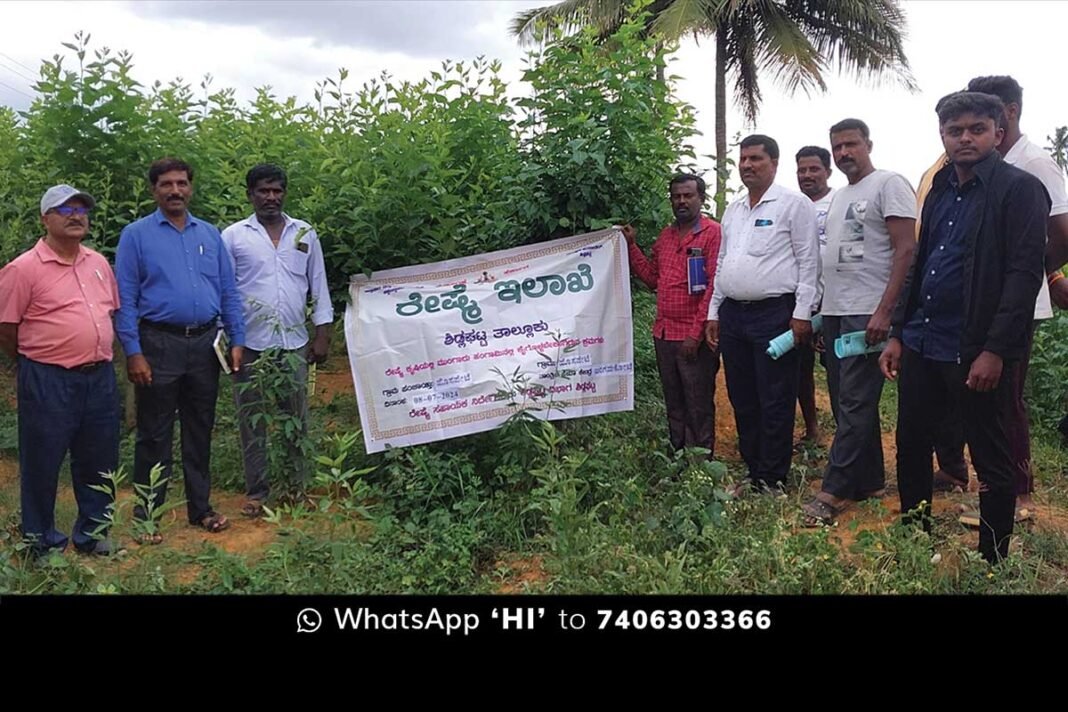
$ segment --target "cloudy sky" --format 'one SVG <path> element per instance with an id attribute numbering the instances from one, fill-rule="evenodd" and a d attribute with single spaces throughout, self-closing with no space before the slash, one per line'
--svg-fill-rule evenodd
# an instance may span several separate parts
<path id="1" fill-rule="evenodd" d="M 0 2 L 0 24 L 5 30 L 0 49 L 0 103 L 24 110 L 34 94 L 32 87 L 41 59 L 66 51 L 61 44 L 82 29 L 92 34 L 91 47 L 129 50 L 134 55 L 135 75 L 144 84 L 180 77 L 196 86 L 208 72 L 214 77 L 212 88 L 235 87 L 240 98 L 252 97 L 255 86 L 272 85 L 275 94 L 310 101 L 316 83 L 345 66 L 354 85 L 386 71 L 401 79 L 420 79 L 446 58 L 463 59 L 483 55 L 503 61 L 503 76 L 520 94 L 524 52 L 507 32 L 510 19 L 521 9 L 548 4 L 548 0 L 405 0 L 302 2 L 233 0 L 217 2 Z M 827 145 L 827 127 L 847 115 L 862 118 L 871 125 L 876 167 L 900 171 L 914 183 L 941 150 L 933 107 L 939 97 L 964 86 L 973 75 L 1012 74 L 1024 87 L 1023 130 L 1043 146 L 1055 127 L 1068 124 L 1068 101 L 1065 96 L 1063 28 L 1068 27 L 1068 2 L 923 1 L 903 3 L 908 16 L 907 52 L 920 92 L 911 94 L 889 82 L 874 86 L 831 75 L 827 94 L 789 96 L 765 78 L 763 110 L 755 126 L 746 126 L 736 111 L 728 113 L 728 133 L 760 131 L 778 139 L 784 155 L 778 182 L 795 188 L 791 156 L 803 144 Z M 712 42 L 688 40 L 678 50 L 670 72 L 681 76 L 677 95 L 695 107 L 701 136 L 696 141 L 699 154 L 713 152 Z M 831 184 L 845 183 L 837 172 Z"/>

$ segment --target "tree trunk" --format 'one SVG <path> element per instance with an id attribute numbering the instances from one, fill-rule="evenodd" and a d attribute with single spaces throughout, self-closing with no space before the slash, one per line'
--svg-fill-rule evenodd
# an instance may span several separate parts
<path id="1" fill-rule="evenodd" d="M 665 66 L 661 64 L 656 67 L 656 81 L 661 84 L 664 84 L 666 80 L 665 75 Z M 663 42 L 657 42 L 655 46 L 655 54 L 658 58 L 663 50 Z"/>
<path id="2" fill-rule="evenodd" d="M 726 27 L 720 26 L 716 31 L 715 76 L 715 115 L 716 169 L 717 178 L 715 199 L 717 218 L 721 218 L 726 207 L 727 183 L 729 176 L 727 161 L 726 102 Z"/>

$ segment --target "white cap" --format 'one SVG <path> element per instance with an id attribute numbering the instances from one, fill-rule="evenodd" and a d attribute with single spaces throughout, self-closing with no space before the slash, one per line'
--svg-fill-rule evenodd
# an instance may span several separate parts
<path id="1" fill-rule="evenodd" d="M 71 199 L 76 197 L 84 200 L 90 209 L 95 206 L 95 201 L 92 196 L 87 193 L 80 191 L 69 185 L 65 184 L 61 184 L 52 187 L 46 191 L 41 200 L 41 214 L 43 215 L 51 209 L 62 205 Z"/>

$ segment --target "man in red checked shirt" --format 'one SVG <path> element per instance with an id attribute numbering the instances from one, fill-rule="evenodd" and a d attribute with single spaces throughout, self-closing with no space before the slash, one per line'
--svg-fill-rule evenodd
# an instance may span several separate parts
<path id="1" fill-rule="evenodd" d="M 718 353 L 708 347 L 703 338 L 705 321 L 711 296 L 721 236 L 720 225 L 702 214 L 701 209 L 706 197 L 706 184 L 700 176 L 678 173 L 669 183 L 670 199 L 676 223 L 665 228 L 652 246 L 652 258 L 647 258 L 635 242 L 636 232 L 632 226 L 621 228 L 628 243 L 629 261 L 633 273 L 657 293 L 657 313 L 653 328 L 655 350 L 668 419 L 670 441 L 673 448 L 700 447 L 709 450 L 709 458 L 713 458 L 715 439 L 715 415 L 714 392 L 719 363 Z M 697 274 L 691 274 L 691 262 Z"/>

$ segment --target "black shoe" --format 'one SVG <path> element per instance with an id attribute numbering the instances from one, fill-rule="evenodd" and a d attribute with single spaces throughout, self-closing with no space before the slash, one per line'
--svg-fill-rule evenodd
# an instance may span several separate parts
<path id="1" fill-rule="evenodd" d="M 102 557 L 121 556 L 126 553 L 126 549 L 121 547 L 115 548 L 109 538 L 98 540 L 87 546 L 83 547 L 76 547 L 79 553 L 88 556 L 98 556 Z"/>

